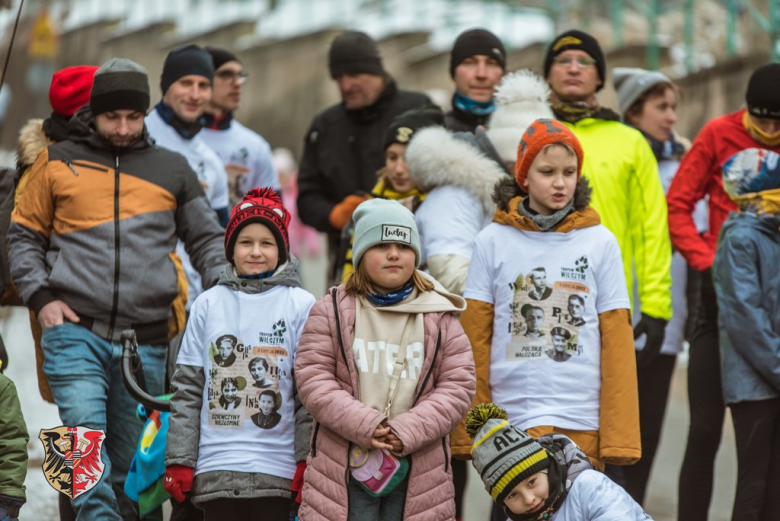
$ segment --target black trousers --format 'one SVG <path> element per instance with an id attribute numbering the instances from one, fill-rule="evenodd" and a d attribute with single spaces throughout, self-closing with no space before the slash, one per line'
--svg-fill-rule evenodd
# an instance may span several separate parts
<path id="1" fill-rule="evenodd" d="M 468 468 L 469 462 L 465 460 L 459 460 L 452 457 L 450 461 L 452 471 L 455 494 L 456 520 L 462 520 L 463 516 L 463 504 L 468 473 Z"/>
<path id="2" fill-rule="evenodd" d="M 623 486 L 636 502 L 642 505 L 645 497 L 648 482 L 654 460 L 660 440 L 667 404 L 670 386 L 676 360 L 676 355 L 670 355 L 660 354 L 650 366 L 638 371 L 638 383 L 640 426 L 640 431 L 642 454 L 640 461 L 633 465 L 621 467 L 623 475 Z"/>
<path id="3" fill-rule="evenodd" d="M 780 495 L 777 490 L 780 479 L 780 397 L 766 400 L 742 402 L 730 405 L 735 431 L 738 462 L 738 476 L 732 521 L 769 521 L 780 520 Z"/>
<path id="4" fill-rule="evenodd" d="M 238 499 L 222 498 L 206 502 L 202 504 L 205 516 L 203 521 L 222 521 L 226 520 L 235 521 L 254 521 L 258 520 L 269 521 L 289 521 L 291 508 L 291 498 L 268 497 L 266 498 Z"/>
<path id="5" fill-rule="evenodd" d="M 725 409 L 723 400 L 718 336 L 718 307 L 710 270 L 701 273 L 701 286 L 698 315 L 691 338 L 688 374 L 688 391 L 690 414 L 690 424 L 686 450 L 679 477 L 678 498 L 678 519 L 688 521 L 706 521 L 711 501 L 715 458 L 721 440 Z"/>

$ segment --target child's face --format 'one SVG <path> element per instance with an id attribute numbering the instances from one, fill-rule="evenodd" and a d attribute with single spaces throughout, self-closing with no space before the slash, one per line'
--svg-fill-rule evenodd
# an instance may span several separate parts
<path id="1" fill-rule="evenodd" d="M 259 223 L 252 223 L 243 227 L 240 231 L 234 247 L 234 262 L 236 270 L 239 275 L 255 275 L 276 269 L 279 255 L 276 239 L 268 227 Z"/>
<path id="2" fill-rule="evenodd" d="M 416 258 L 414 250 L 408 245 L 394 242 L 385 242 L 374 246 L 365 252 L 360 262 L 365 264 L 366 272 L 375 289 L 382 293 L 387 293 L 400 288 L 410 280 L 415 269 L 415 262 Z"/>
<path id="3" fill-rule="evenodd" d="M 550 215 L 565 207 L 573 197 L 577 182 L 577 156 L 565 146 L 547 146 L 538 153 L 528 170 L 527 177 L 523 184 L 523 188 L 528 192 L 530 208 L 543 215 Z"/>
<path id="4" fill-rule="evenodd" d="M 385 150 L 385 165 L 386 169 L 385 180 L 389 183 L 391 188 L 397 192 L 404 193 L 416 188 L 415 184 L 411 181 L 409 171 L 406 164 L 404 156 L 407 145 L 394 143 Z"/>
<path id="5" fill-rule="evenodd" d="M 505 505 L 515 514 L 528 514 L 537 512 L 541 510 L 548 498 L 549 494 L 549 482 L 547 473 L 540 472 L 531 476 L 514 487 L 514 488 L 504 500 Z"/>

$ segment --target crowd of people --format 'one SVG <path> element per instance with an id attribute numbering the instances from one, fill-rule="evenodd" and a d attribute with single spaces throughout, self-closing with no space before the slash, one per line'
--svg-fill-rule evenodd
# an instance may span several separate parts
<path id="1" fill-rule="evenodd" d="M 2 304 L 28 307 L 42 397 L 56 404 L 63 424 L 104 431 L 103 476 L 84 493 L 60 496 L 60 520 L 162 519 L 161 504 L 171 498 L 173 521 L 232 519 L 360 521 L 461 520 L 470 460 L 495 504 L 485 520 L 644 520 L 648 482 L 659 443 L 676 357 L 689 343 L 688 383 L 691 423 L 679 480 L 678 519 L 707 520 L 712 495 L 713 467 L 727 405 L 734 420 L 739 468 L 732 520 L 780 520 L 780 497 L 771 491 L 780 468 L 780 279 L 771 268 L 780 246 L 780 63 L 756 68 L 746 87 L 745 108 L 709 121 L 692 143 L 674 132 L 681 89 L 661 72 L 622 67 L 611 70 L 619 110 L 600 105 L 597 95 L 608 79 L 606 58 L 596 38 L 576 29 L 557 35 L 547 49 L 540 76 L 528 70 L 508 72 L 506 49 L 491 31 L 473 28 L 459 35 L 451 50 L 452 104 L 446 113 L 424 94 L 403 90 L 386 71 L 376 42 L 362 31 L 344 31 L 332 41 L 327 64 L 342 101 L 316 115 L 305 135 L 299 175 L 289 152 L 272 153 L 268 141 L 234 119 L 248 73 L 231 50 L 187 45 L 169 52 L 160 75 L 161 98 L 152 108 L 148 72 L 134 61 L 115 57 L 100 66 L 69 66 L 52 77 L 50 117 L 29 122 L 20 132 L 17 168 L 2 174 L 14 182 L 2 207 L 9 210 Z M 24 503 L 27 432 L 12 382 L 0 374 L 0 519 L 16 519 Z M 121 372 L 122 331 L 134 329 L 148 394 L 170 394 L 170 411 L 154 416 L 157 457 L 145 457 L 146 432 Z M 301 285 L 299 251 L 318 251 L 318 239 L 307 225 L 327 235 L 330 290 L 314 296 Z M 0 371 L 9 364 L 0 340 Z"/>

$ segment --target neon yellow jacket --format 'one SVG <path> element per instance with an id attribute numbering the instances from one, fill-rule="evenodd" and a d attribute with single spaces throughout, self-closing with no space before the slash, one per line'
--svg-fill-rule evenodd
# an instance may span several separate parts
<path id="1" fill-rule="evenodd" d="M 573 123 L 566 123 L 580 141 L 584 151 L 583 175 L 588 179 L 593 190 L 591 205 L 601 217 L 602 222 L 616 237 L 621 249 L 629 295 L 633 298 L 633 273 L 636 273 L 642 312 L 652 317 L 668 320 L 672 317 L 671 292 L 671 260 L 672 252 L 668 227 L 666 200 L 658 172 L 657 163 L 649 145 L 640 132 L 620 122 L 589 118 Z"/>

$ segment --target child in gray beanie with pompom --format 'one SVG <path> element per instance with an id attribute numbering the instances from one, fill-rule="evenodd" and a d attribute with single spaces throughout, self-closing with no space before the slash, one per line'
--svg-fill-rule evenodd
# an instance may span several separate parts
<path id="1" fill-rule="evenodd" d="M 558 434 L 545 435 L 535 439 L 508 422 L 506 411 L 492 403 L 483 403 L 472 408 L 466 418 L 466 430 L 473 440 L 472 463 L 482 478 L 490 495 L 512 521 L 542 520 L 557 521 L 652 521 L 651 517 L 621 488 L 591 465 L 586 455 L 568 437 Z"/>

